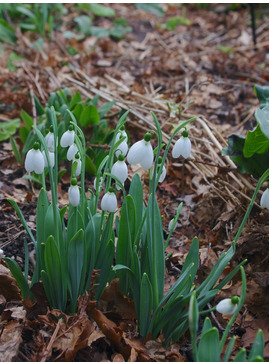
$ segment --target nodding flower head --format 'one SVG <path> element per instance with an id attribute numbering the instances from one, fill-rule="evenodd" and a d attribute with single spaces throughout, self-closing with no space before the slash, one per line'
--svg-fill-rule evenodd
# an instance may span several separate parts
<path id="1" fill-rule="evenodd" d="M 260 201 L 260 204 L 263 209 L 264 208 L 268 209 L 269 210 L 269 184 L 267 188 L 263 193 Z"/>
<path id="2" fill-rule="evenodd" d="M 143 140 L 137 142 L 131 147 L 127 156 L 127 160 L 129 164 L 140 164 L 143 168 L 147 169 L 151 168 L 153 161 L 154 157 L 153 153 L 153 149 L 150 142 L 151 137 L 151 133 L 146 133 Z"/>
<path id="3" fill-rule="evenodd" d="M 111 171 L 111 174 L 118 178 L 123 185 L 128 176 L 128 169 L 126 164 L 124 160 L 124 155 L 122 154 L 119 155 L 119 160 L 113 164 Z M 120 187 L 116 180 L 116 187 L 119 191 Z"/>
<path id="4" fill-rule="evenodd" d="M 60 141 L 60 145 L 64 148 L 65 147 L 71 146 L 74 143 L 75 133 L 73 129 L 73 128 L 72 124 L 67 131 L 63 134 Z"/>
<path id="5" fill-rule="evenodd" d="M 75 173 L 76 176 L 79 176 L 81 172 L 81 163 L 82 165 L 80 158 L 79 153 L 77 153 L 76 152 L 75 157 L 72 163 L 72 164 L 76 162 L 77 162 L 77 165 Z"/>
<path id="6" fill-rule="evenodd" d="M 166 176 L 166 169 L 164 165 L 162 168 L 162 171 L 160 175 L 159 180 L 158 182 L 161 183 L 163 182 Z M 159 169 L 162 162 L 162 158 L 160 156 L 158 159 L 157 173 L 159 173 Z"/>
<path id="7" fill-rule="evenodd" d="M 231 299 L 229 298 L 224 299 L 219 302 L 216 307 L 216 310 L 220 313 L 228 315 L 233 315 L 237 309 L 238 308 L 239 298 L 238 296 L 233 296 Z"/>
<path id="8" fill-rule="evenodd" d="M 189 137 L 188 139 L 188 134 L 187 130 L 184 130 L 181 137 L 177 141 L 174 146 L 172 150 L 172 156 L 173 158 L 177 158 L 180 156 L 184 156 L 182 157 L 186 159 L 190 156 L 191 150 L 191 143 Z"/>
<path id="9" fill-rule="evenodd" d="M 55 151 L 54 144 L 54 137 L 53 126 L 50 126 L 49 132 L 46 134 L 45 139 L 46 144 L 49 151 L 49 152 L 53 153 Z M 56 148 L 58 145 L 58 140 L 56 140 Z"/>
<path id="10" fill-rule="evenodd" d="M 117 200 L 116 196 L 114 192 L 114 189 L 110 187 L 108 191 L 103 197 L 101 201 L 101 209 L 104 211 L 115 212 L 117 209 Z"/>
<path id="11" fill-rule="evenodd" d="M 44 162 L 44 158 L 40 150 L 40 146 L 39 142 L 36 142 L 31 150 L 28 151 L 25 160 L 25 168 L 27 172 L 33 172 L 33 171 L 37 174 L 42 174 L 44 170 L 45 163 Z"/>
<path id="12" fill-rule="evenodd" d="M 75 143 L 73 143 L 69 148 L 67 152 L 67 158 L 69 161 L 73 161 L 75 159 L 75 155 L 78 153 L 78 149 Z"/>
<path id="13" fill-rule="evenodd" d="M 79 205 L 80 199 L 80 193 L 78 185 L 77 187 L 77 182 L 76 178 L 73 178 L 71 181 L 71 186 L 69 188 L 68 192 L 69 202 L 72 206 L 77 207 Z"/>
<path id="14" fill-rule="evenodd" d="M 54 152 L 50 152 L 48 149 L 48 153 L 51 167 L 53 168 L 55 164 L 55 157 Z M 44 150 L 43 149 L 42 153 L 44 160 L 44 166 L 47 167 L 48 167 L 48 163 L 46 155 Z"/>
<path id="15" fill-rule="evenodd" d="M 125 156 L 126 156 L 128 149 L 127 138 L 127 134 L 125 131 L 125 130 L 124 126 L 122 126 L 119 131 L 116 135 L 115 139 L 115 143 L 117 143 L 120 139 L 125 137 L 125 139 L 121 142 L 117 148 L 116 152 L 115 153 L 116 157 L 119 157 L 120 154 L 122 154 Z"/>

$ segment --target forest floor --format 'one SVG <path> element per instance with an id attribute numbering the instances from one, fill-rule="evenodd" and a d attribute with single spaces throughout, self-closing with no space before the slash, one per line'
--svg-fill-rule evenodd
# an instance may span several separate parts
<path id="1" fill-rule="evenodd" d="M 183 6 L 162 4 L 165 13 L 161 18 L 131 4 L 111 4 L 118 18 L 126 19 L 132 30 L 119 40 L 87 35 L 84 39 L 64 38 L 63 31 L 74 31 L 76 11 L 71 4 L 66 4 L 68 11 L 62 17 L 61 27 L 54 32 L 51 40 L 46 38 L 40 51 L 30 46 L 39 37 L 34 33 L 17 31 L 17 44 L 5 44 L 1 49 L 0 70 L 0 119 L 4 121 L 19 117 L 22 109 L 34 116 L 33 92 L 44 106 L 51 92 L 68 87 L 72 93 L 79 91 L 84 98 L 100 95 L 100 102 L 115 101 L 109 120 L 111 127 L 115 126 L 120 109 L 131 109 L 126 126 L 132 143 L 142 138 L 146 130 L 155 128 L 149 110 L 154 111 L 161 125 L 165 140 L 178 121 L 198 116 L 188 130 L 193 145 L 191 157 L 186 161 L 169 158 L 166 179 L 158 188 L 157 195 L 165 227 L 172 219 L 180 202 L 184 202 L 178 225 L 167 251 L 173 253 L 167 263 L 166 292 L 177 278 L 193 237 L 199 237 L 201 265 L 198 272 L 197 285 L 209 273 L 220 255 L 230 247 L 246 211 L 257 182 L 251 175 L 240 173 L 229 157 L 222 156 L 222 150 L 231 134 L 245 135 L 256 125 L 254 113 L 259 104 L 253 89 L 254 84 L 265 86 L 269 81 L 269 21 L 261 8 L 257 10 L 257 46 L 254 50 L 249 7 L 239 6 L 232 11 L 227 4 L 211 4 L 207 9 L 190 3 Z M 192 361 L 189 334 L 167 348 L 163 347 L 161 337 L 144 343 L 138 338 L 133 304 L 117 290 L 117 281 L 108 286 L 94 316 L 87 315 L 82 299 L 80 310 L 75 317 L 66 317 L 65 324 L 54 319 L 61 314 L 55 310 L 48 311 L 41 292 L 37 289 L 37 303 L 34 307 L 27 302 L 22 302 L 19 290 L 3 261 L 0 273 L 0 292 L 1 324 L 0 355 L 8 361 Z M 247 277 L 247 296 L 244 307 L 232 329 L 237 338 L 236 347 L 250 347 L 260 327 L 263 331 L 266 344 L 265 357 L 269 359 L 269 212 L 259 206 L 260 193 L 238 243 L 236 252 L 225 274 L 244 259 L 248 260 L 245 266 Z M 6 257 L 12 257 L 23 267 L 25 233 L 19 219 L 6 199 L 13 198 L 21 208 L 30 227 L 35 230 L 35 210 L 39 188 L 24 177 L 24 166 L 16 162 L 9 139 L 0 143 L 0 246 Z M 241 293 L 241 278 L 238 274 L 216 297 L 216 301 Z M 162 25 L 175 15 L 188 20 L 188 25 L 180 24 L 171 30 Z M 60 203 L 67 201 L 69 178 L 62 178 Z M 110 17 L 94 17 L 94 26 L 111 27 Z M 211 314 L 212 322 L 221 329 L 228 322 L 219 314 Z M 147 183 L 146 170 L 130 168 L 130 174 L 138 172 Z M 12 52 L 22 57 L 13 61 L 13 67 L 7 67 Z M 14 137 L 19 146 L 23 146 L 17 133 Z M 88 186 L 92 186 L 93 177 L 87 177 Z M 77 50 L 72 55 L 70 49 Z"/>

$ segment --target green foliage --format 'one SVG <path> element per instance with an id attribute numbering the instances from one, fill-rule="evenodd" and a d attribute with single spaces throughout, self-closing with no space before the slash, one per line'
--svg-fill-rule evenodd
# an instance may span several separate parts
<path id="1" fill-rule="evenodd" d="M 16 118 L 9 121 L 3 122 L 0 123 L 0 141 L 3 141 L 9 139 L 10 137 L 11 136 L 15 134 L 20 125 L 20 119 Z"/>
<path id="2" fill-rule="evenodd" d="M 19 55 L 14 52 L 11 52 L 8 59 L 7 65 L 6 65 L 8 69 L 12 70 L 10 71 L 15 71 L 17 70 L 17 66 L 16 66 L 12 63 L 23 59 L 23 57 Z"/>
<path id="3" fill-rule="evenodd" d="M 224 155 L 228 155 L 238 166 L 241 173 L 249 173 L 258 178 L 266 171 L 269 160 L 269 91 L 269 87 L 255 85 L 254 88 L 255 93 L 259 100 L 260 104 L 260 108 L 256 109 L 255 113 L 255 117 L 257 121 L 257 125 L 254 130 L 248 131 L 246 138 L 242 136 L 234 135 L 229 136 L 228 141 L 228 146 L 224 147 L 222 153 Z"/>
<path id="4" fill-rule="evenodd" d="M 0 39 L 3 43 L 4 42 L 12 44 L 16 43 L 17 39 L 14 29 L 3 19 L 0 19 Z"/>
<path id="5" fill-rule="evenodd" d="M 158 17 L 160 17 L 164 16 L 165 13 L 161 5 L 157 3 L 135 3 L 136 8 L 141 9 L 154 15 Z"/>
<path id="6" fill-rule="evenodd" d="M 170 31 L 174 31 L 177 26 L 180 25 L 184 25 L 188 26 L 192 23 L 185 17 L 171 17 L 166 23 L 161 25 L 162 28 Z"/>

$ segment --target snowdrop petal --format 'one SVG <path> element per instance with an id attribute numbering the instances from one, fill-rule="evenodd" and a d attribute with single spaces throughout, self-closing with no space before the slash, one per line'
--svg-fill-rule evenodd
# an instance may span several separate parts
<path id="1" fill-rule="evenodd" d="M 74 142 L 75 133 L 74 130 L 67 130 L 62 136 L 60 141 L 60 145 L 63 147 L 67 147 L 72 145 Z"/>
<path id="2" fill-rule="evenodd" d="M 117 199 L 115 194 L 113 193 L 115 192 L 107 192 L 103 197 L 101 201 L 101 209 L 104 211 L 115 212 L 117 208 Z"/>
<path id="3" fill-rule="evenodd" d="M 126 163 L 123 161 L 118 161 L 112 166 L 111 173 L 111 174 L 116 176 L 122 183 L 124 183 L 128 176 L 128 169 Z"/>
<path id="4" fill-rule="evenodd" d="M 126 156 L 128 149 L 128 145 L 126 141 L 123 141 L 117 148 L 117 149 L 115 153 L 115 154 L 117 158 L 120 154 L 124 154 L 122 155 Z"/>
<path id="5" fill-rule="evenodd" d="M 261 207 L 264 208 L 269 209 L 269 190 L 268 188 L 263 192 L 260 202 Z"/>
<path id="6" fill-rule="evenodd" d="M 55 159 L 54 152 L 52 152 L 48 151 L 50 162 L 52 168 L 54 167 L 55 163 Z M 48 164 L 46 156 L 45 151 L 42 151 L 42 153 L 44 160 L 44 167 L 48 167 Z"/>
<path id="7" fill-rule="evenodd" d="M 77 155 L 78 149 L 75 143 L 73 143 L 69 148 L 67 154 L 67 158 L 69 161 L 73 161 L 75 158 L 76 153 Z"/>
<path id="8" fill-rule="evenodd" d="M 28 151 L 26 155 L 25 162 L 25 168 L 27 172 L 32 172 L 33 170 L 33 164 L 32 160 L 34 159 L 34 154 L 35 150 L 33 149 L 32 149 Z"/>
<path id="9" fill-rule="evenodd" d="M 121 138 L 125 137 L 124 141 L 122 142 L 127 142 L 127 133 L 123 130 L 124 131 L 119 131 L 116 135 L 115 139 L 115 143 L 117 143 Z"/>
<path id="10" fill-rule="evenodd" d="M 145 145 L 144 151 L 144 155 L 141 160 L 140 163 L 140 164 L 143 168 L 147 169 L 151 168 L 153 161 L 154 157 L 153 153 L 153 149 L 150 143 L 147 143 L 147 145 Z"/>
<path id="11" fill-rule="evenodd" d="M 74 159 L 72 163 L 77 162 L 77 166 L 75 174 L 77 175 L 75 176 L 79 176 L 81 173 L 81 160 L 79 159 Z"/>
<path id="12" fill-rule="evenodd" d="M 231 299 L 229 298 L 225 299 L 224 299 L 219 302 L 216 307 L 216 310 L 220 313 L 228 315 L 233 315 L 237 308 L 238 308 L 238 304 L 233 304 Z"/>
<path id="13" fill-rule="evenodd" d="M 69 202 L 72 206 L 77 207 L 79 205 L 80 199 L 80 193 L 79 188 L 76 184 L 75 186 L 70 186 L 68 192 Z"/>
<path id="14" fill-rule="evenodd" d="M 175 158 L 179 158 L 177 157 L 182 156 L 186 159 L 190 156 L 191 150 L 191 143 L 189 138 L 181 136 L 180 139 L 178 139 L 174 146 L 172 150 L 172 157 Z"/>
<path id="15" fill-rule="evenodd" d="M 172 228 L 174 223 L 174 219 L 175 218 L 171 219 L 168 226 L 168 230 L 171 231 Z M 178 224 L 179 223 L 176 223 L 174 228 L 173 231 L 177 228 Z"/>
<path id="16" fill-rule="evenodd" d="M 27 172 L 31 172 L 33 171 L 38 174 L 42 174 L 44 169 L 44 159 L 42 154 L 40 150 L 38 149 L 32 149 L 28 151 L 28 152 L 25 159 L 25 168 Z"/>
<path id="17" fill-rule="evenodd" d="M 166 169 L 163 165 L 162 172 L 159 179 L 159 183 L 162 183 L 164 180 L 166 176 Z"/>
<path id="18" fill-rule="evenodd" d="M 48 150 L 51 152 L 54 152 L 54 133 L 50 132 L 46 135 L 45 140 Z M 57 141 L 56 140 L 56 145 L 58 145 Z"/>
<path id="19" fill-rule="evenodd" d="M 141 140 L 132 145 L 127 155 L 127 160 L 129 164 L 138 164 L 143 159 L 145 150 L 144 149 L 145 145 L 145 141 L 143 140 Z"/>

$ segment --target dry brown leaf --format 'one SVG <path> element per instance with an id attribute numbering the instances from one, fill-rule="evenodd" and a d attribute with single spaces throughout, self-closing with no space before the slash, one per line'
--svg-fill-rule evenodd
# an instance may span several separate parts
<path id="1" fill-rule="evenodd" d="M 244 325 L 245 325 L 246 329 L 246 333 L 242 336 L 242 343 L 244 347 L 250 347 L 253 343 L 256 337 L 258 329 L 260 329 L 263 331 L 264 339 L 265 344 L 264 357 L 268 359 L 269 357 L 269 319 L 267 318 L 265 319 L 261 319 L 253 321 L 245 321 Z"/>
<path id="2" fill-rule="evenodd" d="M 20 290 L 14 277 L 11 275 L 10 270 L 1 263 L 0 266 L 0 294 L 4 296 L 7 301 L 16 300 L 21 300 L 21 297 Z"/>

